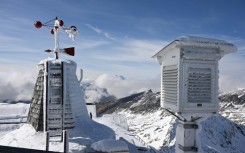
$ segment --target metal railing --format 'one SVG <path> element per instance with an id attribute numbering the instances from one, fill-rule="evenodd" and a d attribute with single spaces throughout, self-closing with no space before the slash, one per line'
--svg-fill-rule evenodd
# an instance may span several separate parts
<path id="1" fill-rule="evenodd" d="M 142 144 L 147 148 L 149 149 L 150 153 L 158 153 L 158 151 L 156 151 L 153 147 L 148 145 L 144 140 L 137 135 L 131 131 L 129 131 L 129 127 L 129 125 L 128 125 L 126 116 L 121 114 L 113 114 L 109 115 L 102 115 L 105 117 L 111 118 L 116 124 L 117 125 L 127 130 L 128 130 L 132 136 L 133 136 Z M 133 140 L 133 142 L 134 144 L 136 148 L 137 148 L 137 147 L 134 142 Z"/>
<path id="2" fill-rule="evenodd" d="M 61 153 L 59 152 L 49 151 L 39 150 L 24 148 L 20 148 L 8 146 L 0 146 L 0 153 Z"/>

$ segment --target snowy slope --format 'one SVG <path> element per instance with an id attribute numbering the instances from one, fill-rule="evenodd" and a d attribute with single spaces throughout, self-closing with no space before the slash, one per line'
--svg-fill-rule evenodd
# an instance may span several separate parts
<path id="1" fill-rule="evenodd" d="M 202 121 L 200 125 L 203 127 L 199 130 L 199 131 L 200 144 L 199 145 L 201 149 L 200 152 L 204 153 L 208 152 L 209 153 L 244 153 L 245 151 L 245 145 L 244 147 L 245 141 L 245 125 L 240 125 L 230 121 L 230 120 L 224 117 L 219 115 L 215 115 L 206 119 L 205 121 Z"/>
<path id="2" fill-rule="evenodd" d="M 237 123 L 237 124 L 241 124 L 245 125 L 245 89 L 238 89 L 238 90 L 230 92 L 220 94 L 219 96 L 220 102 L 221 100 L 220 107 L 220 113 L 224 116 Z"/>
<path id="3" fill-rule="evenodd" d="M 112 105 L 113 101 L 107 102 L 110 109 L 105 110 L 104 113 L 117 113 L 125 115 L 127 118 L 129 129 L 141 139 L 148 145 L 152 146 L 160 152 L 169 153 L 167 152 L 173 153 L 174 151 L 176 126 L 176 118 L 164 110 L 160 108 L 159 99 L 160 93 L 152 93 L 151 91 L 147 91 L 136 96 L 131 96 L 116 100 L 114 102 L 120 104 L 115 106 Z M 244 90 L 238 90 L 238 91 L 230 93 L 221 94 L 219 98 L 222 100 L 221 104 L 221 108 L 220 115 L 216 115 L 199 121 L 200 127 L 198 133 L 200 141 L 199 146 L 201 146 L 199 152 L 202 153 L 210 152 L 215 153 L 228 153 L 232 152 L 237 153 L 245 153 L 245 146 L 241 144 L 245 144 L 245 136 L 244 113 L 244 102 L 243 100 Z M 237 95 L 239 102 L 229 97 Z M 228 97 L 229 98 L 224 99 L 224 97 Z M 104 105 L 107 103 L 103 103 Z"/>
<path id="4" fill-rule="evenodd" d="M 70 152 L 79 152 L 84 151 L 84 150 L 86 146 L 90 146 L 91 144 L 100 140 L 107 139 L 114 139 L 115 135 L 114 131 L 110 128 L 102 124 L 95 122 L 91 120 L 84 120 L 81 116 L 76 118 L 75 122 L 76 126 L 74 129 L 69 130 L 69 144 Z M 0 145 L 4 145 L 25 148 L 31 148 L 35 149 L 44 150 L 45 148 L 45 133 L 41 132 L 36 132 L 32 126 L 28 124 L 24 124 L 22 125 L 17 125 L 19 126 L 11 130 L 14 130 L 12 131 L 4 132 L 2 128 L 1 127 L 1 132 L 3 136 L 0 136 Z M 55 151 L 63 151 L 63 147 L 62 143 L 56 142 L 52 142 L 50 146 L 50 150 Z"/>
<path id="5" fill-rule="evenodd" d="M 109 128 L 101 124 L 92 121 L 92 120 L 88 122 L 84 122 L 83 120 L 76 120 L 76 124 L 77 126 L 73 129 L 69 130 L 69 146 L 70 152 L 79 152 L 84 151 L 86 146 L 88 145 L 89 146 L 93 143 L 100 140 L 107 139 L 114 139 L 115 135 L 113 131 Z M 45 133 L 41 132 L 36 132 L 34 128 L 31 125 L 27 124 L 22 125 L 20 128 L 9 133 L 0 138 L 0 145 L 4 145 L 25 148 L 29 148 L 43 150 L 45 149 Z M 63 144 L 59 142 L 51 142 L 50 146 L 50 150 L 53 151 L 63 151 Z"/>
<path id="6" fill-rule="evenodd" d="M 14 104 L 10 103 L 0 103 L 0 137 L 6 134 L 7 133 L 12 131 L 18 128 L 23 124 L 20 123 L 26 122 L 29 108 L 29 104 L 21 103 Z M 7 123 L 9 124 L 6 124 Z"/>
<path id="7" fill-rule="evenodd" d="M 113 120 L 114 115 L 106 115 L 98 118 L 93 119 L 97 122 L 100 123 L 109 127 L 115 132 L 116 139 L 119 140 L 121 136 L 122 137 L 130 143 L 135 145 L 139 147 L 147 147 L 139 141 L 135 136 L 135 135 L 120 125 L 115 122 L 114 118 Z"/>

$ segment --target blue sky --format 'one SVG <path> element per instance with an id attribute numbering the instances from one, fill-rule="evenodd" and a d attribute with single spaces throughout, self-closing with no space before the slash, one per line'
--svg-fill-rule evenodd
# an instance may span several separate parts
<path id="1" fill-rule="evenodd" d="M 233 55 L 229 55 L 220 61 L 220 75 L 221 81 L 230 82 L 228 85 L 221 85 L 221 88 L 236 88 L 244 85 L 237 81 L 238 77 L 243 83 L 244 77 L 245 33 L 245 1 L 241 0 L 132 0 L 38 0 L 0 0 L 0 72 L 3 74 L 10 74 L 14 73 L 36 75 L 36 64 L 42 59 L 54 56 L 51 54 L 44 53 L 43 50 L 54 48 L 54 41 L 49 28 L 36 29 L 33 24 L 37 20 L 45 22 L 56 17 L 62 19 L 66 25 L 74 25 L 78 28 L 79 34 L 75 42 L 69 39 L 65 33 L 60 36 L 60 47 L 68 47 L 72 46 L 76 47 L 76 57 L 70 57 L 64 56 L 61 58 L 71 59 L 77 62 L 79 68 L 83 68 L 85 79 L 94 79 L 104 73 L 112 75 L 122 75 L 128 78 L 143 80 L 159 78 L 160 72 L 160 67 L 156 61 L 150 58 L 168 43 L 181 36 L 190 35 L 207 37 L 221 39 L 233 43 L 237 46 L 239 51 Z"/>

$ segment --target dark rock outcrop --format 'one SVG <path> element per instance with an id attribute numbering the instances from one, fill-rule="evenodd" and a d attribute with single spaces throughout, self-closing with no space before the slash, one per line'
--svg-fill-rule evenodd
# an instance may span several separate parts
<path id="1" fill-rule="evenodd" d="M 98 114 L 108 114 L 122 110 L 122 109 L 129 110 L 135 113 L 140 113 L 153 111 L 159 108 L 160 106 L 160 96 L 159 98 L 160 93 L 154 93 L 150 90 L 144 92 L 142 92 L 128 96 L 128 97 L 121 98 L 116 100 L 108 101 L 103 103 L 99 103 L 96 105 L 97 113 Z"/>

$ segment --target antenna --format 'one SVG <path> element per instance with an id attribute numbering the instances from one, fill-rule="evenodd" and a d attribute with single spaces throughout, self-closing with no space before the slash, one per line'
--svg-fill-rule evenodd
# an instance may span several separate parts
<path id="1" fill-rule="evenodd" d="M 51 53 L 49 52 L 54 52 L 55 58 L 56 59 L 60 58 L 59 57 L 59 53 L 63 53 L 68 55 L 73 56 L 75 55 L 75 48 L 73 47 L 60 49 L 59 46 L 59 32 L 61 31 L 67 33 L 72 40 L 74 41 L 75 38 L 78 33 L 76 26 L 72 26 L 68 27 L 65 26 L 63 20 L 59 20 L 57 16 L 56 18 L 53 19 L 44 23 L 43 23 L 40 21 L 36 21 L 34 24 L 35 27 L 38 28 L 47 27 L 51 27 L 50 33 L 55 36 L 54 37 L 55 45 L 54 50 L 50 50 L 50 49 L 45 50 L 45 52 Z M 54 21 L 54 25 L 52 25 L 51 21 Z"/>

